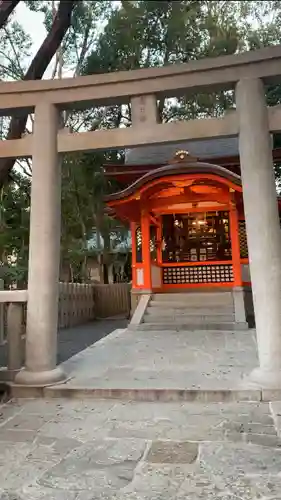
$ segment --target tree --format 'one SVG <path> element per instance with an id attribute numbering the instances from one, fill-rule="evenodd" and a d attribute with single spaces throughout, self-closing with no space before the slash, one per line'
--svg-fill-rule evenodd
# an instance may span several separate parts
<path id="1" fill-rule="evenodd" d="M 6 173 L 10 171 L 14 163 L 1 159 L 0 165 L 1 199 L 0 248 L 0 256 L 1 276 L 4 275 L 6 284 L 16 281 L 18 285 L 26 283 L 27 273 L 29 226 L 30 190 L 31 172 L 26 171 L 21 161 L 21 169 L 26 173 L 23 175 L 14 170 L 10 183 L 3 182 L 7 180 Z M 29 57 L 31 46 L 31 37 L 25 33 L 17 21 L 12 21 L 3 27 L 3 35 L 0 41 L 0 54 L 1 58 L 0 75 L 7 79 L 38 79 L 42 77 L 46 69 L 69 26 L 72 12 L 75 2 L 60 2 L 59 8 L 47 37 L 32 61 L 28 69 L 24 67 L 23 61 Z M 7 120 L 1 120 L 1 137 L 10 138 L 20 137 L 25 130 L 27 116 L 19 119 L 13 118 L 7 130 Z"/>
<path id="2" fill-rule="evenodd" d="M 71 15 L 76 2 L 72 0 L 61 0 L 54 20 L 50 31 L 36 54 L 23 78 L 25 80 L 37 80 L 42 78 L 45 71 L 59 47 L 71 23 Z M 25 115 L 20 117 L 13 117 L 10 122 L 7 139 L 19 139 L 25 131 L 28 115 Z M 0 186 L 3 185 L 15 163 L 15 159 L 0 159 Z"/>
<path id="3" fill-rule="evenodd" d="M 0 277 L 5 279 L 5 287 L 17 282 L 17 287 L 26 287 L 27 281 L 28 245 L 29 237 L 29 219 L 30 197 L 30 180 L 26 177 L 17 172 L 14 175 L 15 180 L 4 187 L 1 188 L 0 197 Z"/>
<path id="4" fill-rule="evenodd" d="M 122 2 L 123 8 L 113 12 L 104 31 L 101 35 L 96 49 L 88 58 L 84 66 L 83 74 L 90 74 L 133 69 L 185 62 L 206 57 L 213 57 L 225 54 L 232 54 L 247 49 L 246 35 L 253 6 L 255 2 L 200 1 L 185 0 L 176 2 L 158 1 L 148 1 Z M 191 98 L 183 95 L 181 99 L 162 99 L 159 103 L 159 120 L 168 121 L 175 119 L 186 119 L 198 116 L 220 115 L 224 112 L 225 108 L 233 106 L 233 96 L 231 92 L 219 92 L 215 94 L 204 94 L 196 95 Z M 130 110 L 127 108 L 125 115 L 130 119 Z"/>
<path id="5" fill-rule="evenodd" d="M 110 240 L 110 234 L 116 231 L 116 224 L 109 217 L 104 214 L 103 198 L 105 193 L 116 190 L 116 183 L 108 182 L 105 177 L 103 172 L 104 154 L 98 153 L 94 155 L 90 153 L 85 153 L 78 155 L 66 155 L 62 167 L 62 234 L 61 238 L 62 260 L 72 268 L 76 267 L 76 274 L 82 282 L 87 279 L 86 266 L 88 253 L 90 249 L 88 244 L 92 237 L 94 232 L 98 231 L 102 238 L 104 243 L 102 250 L 96 247 L 97 257 L 101 252 L 103 256 L 103 263 L 106 269 L 109 262 L 109 254 L 111 249 Z M 110 154 L 106 156 L 110 159 Z"/>
<path id="6" fill-rule="evenodd" d="M 25 61 L 29 58 L 32 45 L 31 37 L 27 34 L 19 23 L 13 20 L 1 29 L 0 46 L 0 80 L 18 80 L 23 78 L 26 70 Z"/>
<path id="7" fill-rule="evenodd" d="M 72 22 L 67 34 L 59 48 L 60 58 L 56 58 L 54 66 L 53 77 L 61 77 L 63 71 L 71 72 L 75 75 L 79 74 L 81 66 L 88 51 L 92 49 L 98 35 L 98 24 L 111 9 L 111 2 L 97 2 L 85 1 L 79 3 L 73 11 Z M 10 23 L 7 28 L 6 39 L 6 48 L 13 44 L 14 51 L 8 59 L 9 52 L 3 50 L 4 64 L 3 73 L 7 79 L 7 69 L 15 60 L 16 64 L 12 66 L 11 75 L 12 79 L 26 78 L 26 74 L 23 70 L 20 55 L 23 51 L 23 47 L 19 40 L 27 40 L 28 36 L 24 35 L 21 28 L 18 24 L 14 25 Z M 87 224 L 87 218 L 80 217 L 78 227 L 72 224 L 71 209 L 67 216 L 68 223 L 67 228 L 71 228 L 72 236 L 67 243 L 68 247 L 64 254 L 71 255 L 72 262 L 79 260 L 85 249 L 87 241 L 82 230 L 83 224 Z M 45 16 L 45 25 L 48 32 L 52 32 L 54 23 L 53 18 L 57 16 L 53 9 L 55 2 L 41 2 L 27 2 L 30 8 L 44 12 Z M 69 196 L 66 200 L 63 195 L 63 215 L 71 207 L 77 207 L 77 194 L 71 189 L 72 197 L 68 205 Z M 12 247 L 12 231 L 8 230 L 8 226 L 2 226 L 2 231 L 5 235 L 5 246 L 9 255 Z M 3 187 L 3 193 L 9 194 L 9 198 L 15 197 L 16 193 L 12 187 L 17 176 L 17 172 L 13 170 L 12 183 Z M 25 168 L 21 159 L 20 166 L 25 173 L 25 177 L 30 182 L 31 175 L 30 164 Z M 78 117 L 71 113 L 66 116 L 73 126 Z M 86 234 L 90 238 L 93 234 L 93 214 L 91 214 L 91 230 Z M 62 175 L 66 183 L 66 190 L 72 185 L 69 179 Z M 18 244 L 17 251 L 13 245 L 13 251 L 19 255 L 20 249 L 20 243 L 17 239 Z M 69 165 L 70 159 L 65 157 L 65 163 Z M 26 45 L 26 56 L 31 46 Z M 16 187 L 19 190 L 23 189 L 22 183 Z M 84 198 L 83 203 L 87 205 L 89 201 Z M 5 137 L 5 123 L 2 130 Z M 82 185 L 78 183 L 78 191 Z M 75 177 L 79 178 L 78 171 Z M 29 71 L 33 70 L 31 65 Z M 80 166 L 78 157 L 78 167 Z M 66 248 L 62 244 L 62 249 Z"/>
<path id="8" fill-rule="evenodd" d="M 6 23 L 9 17 L 19 2 L 19 0 L 2 0 L 0 3 L 0 28 L 2 28 Z"/>
<path id="9" fill-rule="evenodd" d="M 101 35 L 96 49 L 88 58 L 84 67 L 84 74 L 131 69 L 177 63 L 205 57 L 214 57 L 225 54 L 229 54 L 281 43 L 281 3 L 274 1 L 265 2 L 255 1 L 221 1 L 180 1 L 176 2 L 122 1 L 122 9 L 113 12 L 105 29 Z M 235 106 L 233 92 L 207 93 L 173 99 L 160 100 L 158 104 L 159 120 L 164 121 L 209 116 L 220 116 L 229 108 Z M 281 102 L 281 86 L 271 86 L 266 89 L 268 105 L 275 105 Z M 122 125 L 130 125 L 130 107 L 122 106 L 123 121 Z M 104 107 L 104 114 L 110 117 L 111 109 Z M 276 166 L 276 173 L 281 170 Z"/>

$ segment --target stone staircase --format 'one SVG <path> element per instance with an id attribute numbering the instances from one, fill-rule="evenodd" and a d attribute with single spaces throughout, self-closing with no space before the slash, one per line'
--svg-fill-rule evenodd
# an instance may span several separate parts
<path id="1" fill-rule="evenodd" d="M 235 314 L 234 301 L 232 291 L 206 291 L 202 292 L 198 291 L 190 291 L 183 293 L 176 293 L 154 294 L 151 298 L 145 312 L 142 322 L 137 329 L 144 330 L 242 330 L 249 328 L 247 322 L 235 322 Z"/>

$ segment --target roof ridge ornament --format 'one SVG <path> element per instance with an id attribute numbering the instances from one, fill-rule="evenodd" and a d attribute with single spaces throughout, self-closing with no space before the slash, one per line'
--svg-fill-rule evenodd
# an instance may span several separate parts
<path id="1" fill-rule="evenodd" d="M 190 154 L 188 151 L 182 150 L 177 150 L 173 158 L 169 163 L 172 164 L 177 163 L 196 162 L 197 162 L 197 158 L 191 155 Z"/>

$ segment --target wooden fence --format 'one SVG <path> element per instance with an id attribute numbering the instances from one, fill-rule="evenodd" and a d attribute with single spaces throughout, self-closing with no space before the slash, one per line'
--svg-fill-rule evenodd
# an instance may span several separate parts
<path id="1" fill-rule="evenodd" d="M 94 285 L 94 294 L 95 314 L 96 318 L 107 318 L 117 316 L 129 317 L 131 305 L 130 300 L 130 294 L 131 286 L 127 283 L 114 283 L 116 284 L 104 285 Z"/>
<path id="2" fill-rule="evenodd" d="M 119 283 L 107 285 L 101 285 L 97 284 L 93 285 L 87 284 L 65 283 L 59 283 L 59 303 L 58 326 L 60 329 L 67 328 L 87 323 L 96 319 L 104 319 L 114 317 L 129 317 L 131 305 L 130 300 L 130 292 L 131 286 L 127 283 Z M 2 321 L 4 326 L 0 343 L 5 341 L 7 333 L 7 304 L 0 304 L 1 308 L 0 326 Z M 22 303 L 22 319 L 23 317 L 22 332 L 24 335 L 26 320 L 26 303 Z"/>
<path id="3" fill-rule="evenodd" d="M 95 319 L 94 294 L 94 286 L 89 284 L 67 283 L 59 283 L 59 304 L 58 327 L 61 328 L 67 328 L 85 323 Z"/>

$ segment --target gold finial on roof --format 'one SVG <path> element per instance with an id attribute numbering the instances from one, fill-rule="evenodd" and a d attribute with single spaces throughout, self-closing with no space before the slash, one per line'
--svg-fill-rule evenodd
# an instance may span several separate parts
<path id="1" fill-rule="evenodd" d="M 189 154 L 188 151 L 180 150 L 176 152 L 173 159 L 172 159 L 170 163 L 185 162 L 192 162 L 197 161 L 197 159 Z"/>

